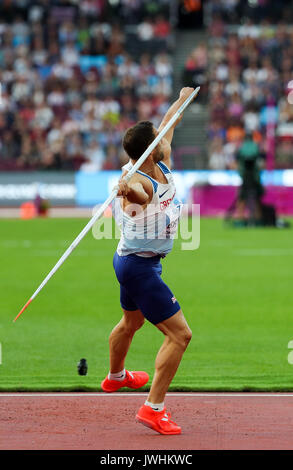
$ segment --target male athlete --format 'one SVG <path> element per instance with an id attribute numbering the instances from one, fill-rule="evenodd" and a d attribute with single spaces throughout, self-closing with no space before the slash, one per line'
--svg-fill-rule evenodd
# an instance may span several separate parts
<path id="1" fill-rule="evenodd" d="M 176 196 L 176 191 L 170 167 L 171 144 L 175 127 L 181 119 L 181 116 L 144 162 L 128 183 L 123 180 L 123 174 L 118 187 L 118 194 L 122 199 L 119 205 L 122 222 L 122 234 L 113 262 L 116 275 L 120 285 L 120 300 L 124 315 L 109 337 L 110 355 L 110 372 L 100 385 L 105 392 L 114 392 L 123 387 L 136 389 L 145 385 L 149 379 L 147 372 L 137 371 L 130 372 L 124 368 L 125 359 L 135 332 L 144 324 L 145 318 L 155 325 L 166 337 L 156 357 L 154 378 L 146 401 L 136 414 L 136 420 L 162 434 L 181 434 L 181 427 L 172 421 L 164 406 L 164 399 L 169 386 L 175 374 L 192 335 L 175 296 L 161 278 L 162 268 L 160 260 L 172 250 L 174 234 L 177 230 L 181 207 L 181 203 Z M 169 108 L 158 130 L 148 121 L 139 122 L 124 133 L 123 146 L 130 158 L 125 170 L 135 163 L 192 92 L 193 88 L 182 88 L 178 100 Z"/>

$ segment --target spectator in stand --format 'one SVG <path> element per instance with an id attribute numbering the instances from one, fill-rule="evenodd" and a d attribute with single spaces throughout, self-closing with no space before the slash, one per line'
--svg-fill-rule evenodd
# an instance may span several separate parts
<path id="1" fill-rule="evenodd" d="M 84 163 L 81 167 L 82 170 L 87 171 L 97 171 L 102 170 L 105 159 L 105 153 L 103 149 L 101 147 L 97 140 L 92 139 L 86 151 L 85 155 L 87 159 L 87 163 Z"/>
<path id="2" fill-rule="evenodd" d="M 155 37 L 161 39 L 167 39 L 170 33 L 170 25 L 168 21 L 161 15 L 160 15 L 155 18 L 153 29 Z"/>
<path id="3" fill-rule="evenodd" d="M 143 22 L 139 25 L 138 30 L 138 36 L 140 40 L 145 41 L 151 41 L 154 37 L 154 24 L 151 18 L 145 18 Z"/>
<path id="4" fill-rule="evenodd" d="M 231 119 L 229 124 L 227 128 L 226 137 L 227 141 L 230 142 L 236 143 L 241 143 L 245 135 L 245 132 L 241 122 L 236 119 Z"/>
<path id="5" fill-rule="evenodd" d="M 119 167 L 119 153 L 117 147 L 113 144 L 109 144 L 106 151 L 106 158 L 103 165 L 103 169 L 106 170 L 111 170 L 115 169 Z"/>
<path id="6" fill-rule="evenodd" d="M 207 87 L 208 83 L 207 78 L 207 71 L 208 59 L 207 48 L 204 43 L 200 43 L 197 47 L 193 49 L 187 58 L 185 64 L 183 72 L 182 79 L 183 86 L 191 86 L 195 87 L 201 85 L 201 92 L 198 98 L 199 103 L 200 102 L 204 101 L 207 93 Z"/>
<path id="7" fill-rule="evenodd" d="M 215 137 L 212 141 L 210 147 L 210 151 L 209 168 L 213 170 L 221 170 L 226 168 L 226 160 L 223 146 L 223 142 L 221 138 L 219 137 Z"/>

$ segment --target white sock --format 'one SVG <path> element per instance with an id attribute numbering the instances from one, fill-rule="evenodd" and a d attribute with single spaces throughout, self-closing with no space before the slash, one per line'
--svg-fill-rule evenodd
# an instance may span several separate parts
<path id="1" fill-rule="evenodd" d="M 146 400 L 144 404 L 147 406 L 149 406 L 155 411 L 159 411 L 157 412 L 163 411 L 164 407 L 164 402 L 158 404 L 154 404 L 150 402 L 149 402 Z"/>
<path id="2" fill-rule="evenodd" d="M 122 381 L 124 380 L 126 375 L 125 368 L 123 370 L 117 373 L 110 373 L 109 371 L 108 378 L 109 380 L 113 380 Z"/>

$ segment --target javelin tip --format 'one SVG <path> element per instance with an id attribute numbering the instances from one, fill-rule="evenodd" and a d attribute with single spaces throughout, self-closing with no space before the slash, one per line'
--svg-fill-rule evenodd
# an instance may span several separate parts
<path id="1" fill-rule="evenodd" d="M 24 311 L 29 305 L 31 303 L 32 299 L 31 297 L 21 310 L 18 314 L 13 321 L 15 323 L 16 321 Z"/>

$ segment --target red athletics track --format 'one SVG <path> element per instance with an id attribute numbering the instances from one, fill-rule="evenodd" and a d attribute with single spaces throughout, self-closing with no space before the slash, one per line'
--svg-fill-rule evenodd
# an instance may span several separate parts
<path id="1" fill-rule="evenodd" d="M 256 449 L 293 449 L 293 393 L 265 394 L 248 393 L 244 394 L 230 393 L 169 393 L 165 402 L 175 421 L 182 425 L 183 433 L 178 436 L 163 436 L 135 422 L 135 414 L 145 399 L 146 393 L 117 393 L 113 394 L 93 393 L 20 393 L 16 394 L 0 393 L 0 449 L 20 449 L 39 450 L 51 449 L 62 450 L 66 449 L 141 450 Z"/>

